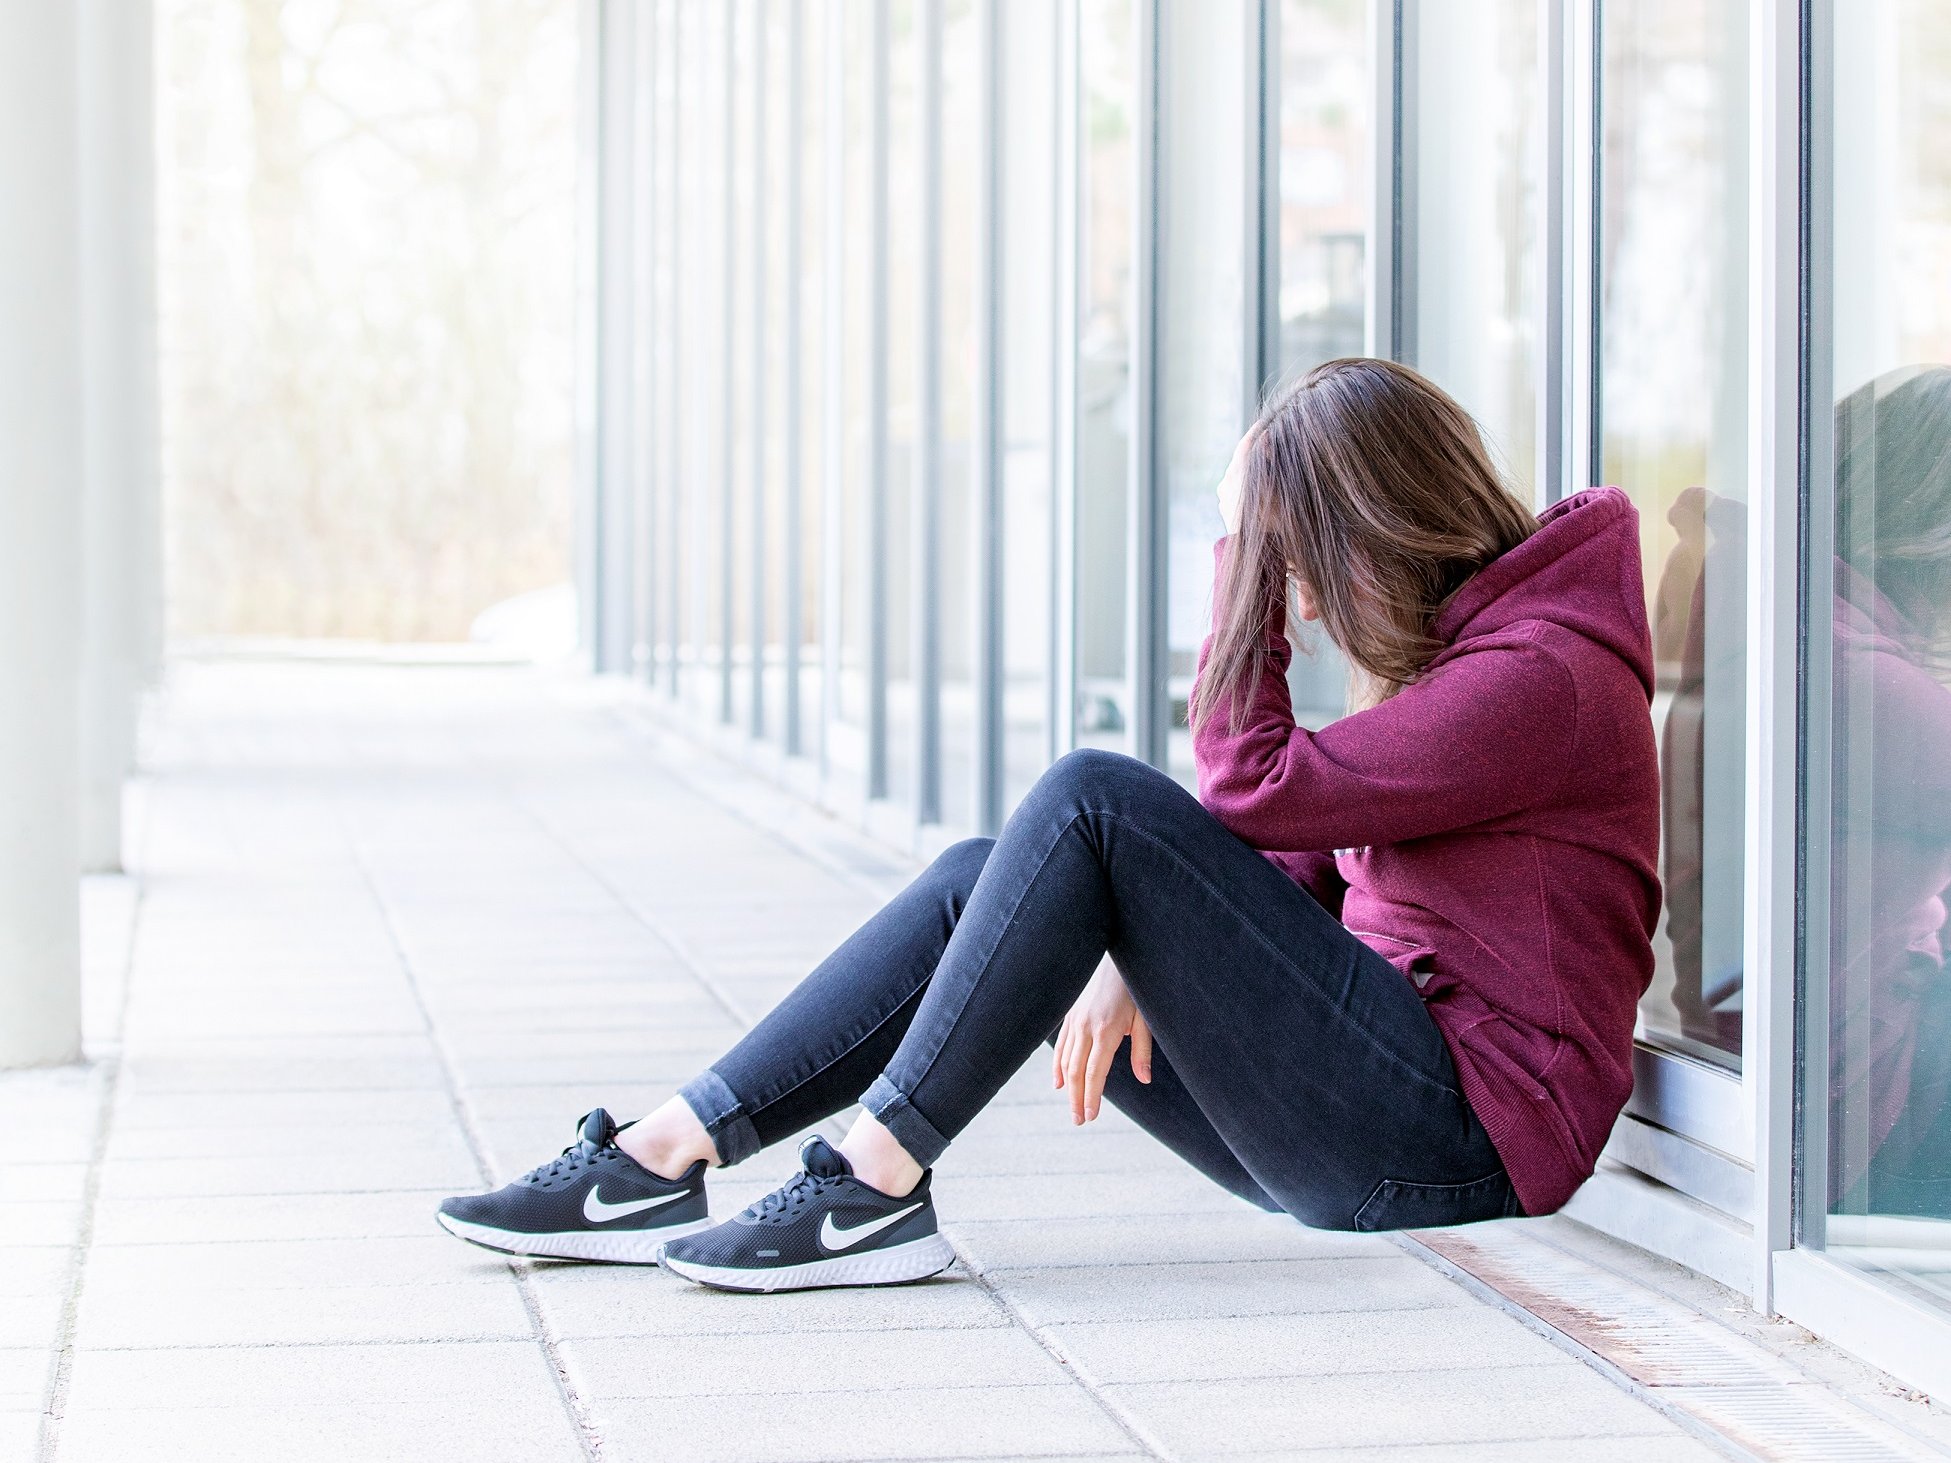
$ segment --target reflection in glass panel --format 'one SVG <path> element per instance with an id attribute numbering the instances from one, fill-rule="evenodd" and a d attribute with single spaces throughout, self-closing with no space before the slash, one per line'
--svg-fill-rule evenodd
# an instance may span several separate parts
<path id="1" fill-rule="evenodd" d="M 1806 1076 L 1810 1190 L 1805 1208 L 1805 1240 L 1825 1239 L 1830 1252 L 1938 1305 L 1951 1304 L 1951 973 L 1946 964 L 1946 907 L 1951 888 L 1951 157 L 1940 143 L 1951 123 L 1951 13 L 1937 5 L 1884 1 L 1838 9 L 1834 46 L 1834 265 L 1829 283 L 1835 412 L 1833 517 L 1815 528 L 1816 582 L 1832 581 L 1832 605 L 1810 611 L 1811 656 L 1826 641 L 1830 706 L 1811 704 L 1810 718 L 1828 718 L 1831 825 L 1828 884 L 1805 891 L 1810 902 L 1828 896 L 1829 959 L 1811 958 L 1806 987 L 1813 1068 Z"/>
<path id="2" fill-rule="evenodd" d="M 1133 291 L 1137 17 L 1133 0 L 1079 0 L 1080 159 L 1076 460 L 1077 690 L 1075 738 L 1077 745 L 1129 750 L 1131 717 L 1126 640 L 1128 478 L 1133 420 Z"/>
<path id="3" fill-rule="evenodd" d="M 726 643 L 731 661 L 731 722 L 742 729 L 752 726 L 751 673 L 755 627 L 751 594 L 755 524 L 753 494 L 760 449 L 754 433 L 753 411 L 759 380 L 753 321 L 758 302 L 754 286 L 759 244 L 755 229 L 758 182 L 756 175 L 755 56 L 759 46 L 757 6 L 748 1 L 724 7 L 732 39 L 729 164 L 721 186 L 730 189 L 730 234 L 725 253 L 729 297 L 724 345 L 731 362 L 725 380 L 725 471 L 717 486 L 722 517 L 717 532 L 730 537 L 728 554 L 722 537 L 713 560 L 713 592 L 729 627 Z"/>
<path id="4" fill-rule="evenodd" d="M 1003 556 L 1003 707 L 1004 813 L 1012 810 L 1047 763 L 1048 680 L 1051 656 L 1054 356 L 1056 345 L 1057 220 L 1053 209 L 1057 161 L 1057 116 L 1062 8 L 1042 0 L 1005 0 L 1002 18 L 1008 101 L 1001 117 L 1003 322 L 1001 388 L 1005 552 Z"/>
<path id="5" fill-rule="evenodd" d="M 1245 110 L 1233 102 L 1255 83 L 1247 73 L 1249 7 L 1241 0 L 1198 6 L 1164 6 L 1159 13 L 1161 215 L 1159 220 L 1158 465 L 1167 511 L 1167 684 L 1145 688 L 1147 694 L 1168 698 L 1168 768 L 1189 786 L 1195 778 L 1185 712 L 1198 649 L 1209 625 L 1214 542 L 1224 534 L 1214 492 L 1244 425 L 1251 387 L 1244 377 L 1248 321 L 1245 249 L 1247 168 L 1215 163 L 1250 156 Z"/>
<path id="6" fill-rule="evenodd" d="M 1702 6 L 1691 0 L 1642 0 L 1605 9 L 1602 44 L 1604 118 L 1599 227 L 1600 359 L 1594 417 L 1605 481 L 1625 488 L 1639 508 L 1644 572 L 1654 637 L 1664 805 L 1663 869 L 1666 897 L 1653 982 L 1642 1003 L 1642 1036 L 1664 1046 L 1738 1067 L 1742 1041 L 1746 517 L 1747 33 L 1742 6 Z"/>
<path id="7" fill-rule="evenodd" d="M 787 356 L 787 315 L 791 300 L 788 257 L 789 171 L 797 139 L 789 129 L 790 30 L 784 15 L 760 5 L 761 28 L 755 48 L 754 88 L 763 90 L 763 176 L 757 180 L 764 224 L 756 243 L 764 283 L 763 316 L 756 324 L 754 373 L 757 444 L 762 457 L 763 486 L 758 509 L 757 583 L 747 594 L 754 602 L 754 653 L 760 657 L 762 735 L 783 746 L 785 726 L 785 638 L 788 543 L 786 532 L 789 453 L 787 399 L 794 368 Z"/>
<path id="8" fill-rule="evenodd" d="M 1365 348 L 1372 130 L 1366 0 L 1282 0 L 1278 10 L 1277 133 L 1272 159 L 1278 212 L 1274 256 L 1275 377 L 1286 381 L 1327 360 L 1363 354 Z M 1347 663 L 1331 643 L 1317 635 L 1297 643 L 1288 678 L 1295 717 L 1303 724 L 1319 728 L 1346 711 Z"/>
<path id="9" fill-rule="evenodd" d="M 1413 285 L 1404 318 L 1411 362 L 1456 397 L 1476 418 L 1514 487 L 1524 496 L 1535 492 L 1539 358 L 1542 136 L 1537 0 L 1446 0 L 1418 8 L 1410 79 L 1415 128 L 1406 246 Z"/>

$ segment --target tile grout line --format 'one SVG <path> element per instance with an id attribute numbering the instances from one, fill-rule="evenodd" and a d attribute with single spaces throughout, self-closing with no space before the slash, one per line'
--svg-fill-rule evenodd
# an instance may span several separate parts
<path id="1" fill-rule="evenodd" d="M 443 1074 L 448 1101 L 483 1182 L 492 1184 L 493 1174 L 485 1145 L 466 1097 L 455 1063 L 424 996 L 392 907 L 380 889 L 369 860 L 354 830 L 347 824 L 346 833 L 352 860 L 381 918 L 405 982 L 421 1018 Z M 605 1455 L 604 1444 L 591 1410 L 572 1379 L 559 1342 L 549 1325 L 534 1285 L 532 1271 L 526 1263 L 510 1260 L 507 1268 L 529 1320 L 535 1342 L 540 1346 L 580 1449 L 587 1463 L 601 1463 Z"/>
<path id="2" fill-rule="evenodd" d="M 81 1204 L 81 1215 L 67 1277 L 67 1288 L 58 1325 L 55 1351 L 50 1365 L 35 1453 L 40 1463 L 53 1463 L 59 1452 L 61 1428 L 71 1385 L 80 1305 L 92 1245 L 103 1169 L 122 1067 L 122 1048 L 132 984 L 137 932 L 145 906 L 145 891 L 139 880 L 133 880 L 134 898 L 120 960 L 122 985 L 116 1002 L 109 1055 L 102 1061 L 99 1098 Z"/>

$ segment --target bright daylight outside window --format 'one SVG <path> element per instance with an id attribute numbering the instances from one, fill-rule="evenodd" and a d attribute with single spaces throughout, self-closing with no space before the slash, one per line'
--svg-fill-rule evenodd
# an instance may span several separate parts
<path id="1" fill-rule="evenodd" d="M 162 0 L 158 7 L 159 257 L 170 631 L 178 637 L 321 636 L 384 640 L 466 640 L 491 607 L 540 590 L 539 598 L 478 625 L 537 645 L 570 642 L 569 545 L 574 257 L 576 9 L 557 0 L 293 0 Z"/>

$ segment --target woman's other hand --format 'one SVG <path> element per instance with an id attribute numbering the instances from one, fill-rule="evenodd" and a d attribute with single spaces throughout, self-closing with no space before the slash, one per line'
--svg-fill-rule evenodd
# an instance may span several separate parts
<path id="1" fill-rule="evenodd" d="M 1054 1086 L 1060 1089 L 1068 1086 L 1074 1123 L 1081 1124 L 1098 1117 L 1105 1081 L 1120 1044 L 1130 1037 L 1132 1074 L 1141 1082 L 1151 1082 L 1152 1036 L 1116 967 L 1108 960 L 1101 965 L 1064 1020 L 1057 1039 L 1053 1063 Z"/>
<path id="2" fill-rule="evenodd" d="M 1245 462 L 1261 433 L 1261 426 L 1257 421 L 1242 437 L 1233 454 L 1228 467 L 1217 488 L 1218 505 L 1227 535 L 1237 534 L 1240 527 Z"/>

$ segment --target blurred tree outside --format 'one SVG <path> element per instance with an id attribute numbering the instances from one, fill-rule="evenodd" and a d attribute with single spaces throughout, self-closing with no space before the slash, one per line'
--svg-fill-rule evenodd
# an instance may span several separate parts
<path id="1" fill-rule="evenodd" d="M 158 191 L 166 537 L 171 635 L 463 640 L 475 615 L 497 602 L 568 579 L 571 509 L 576 13 L 564 0 L 158 0 Z"/>

